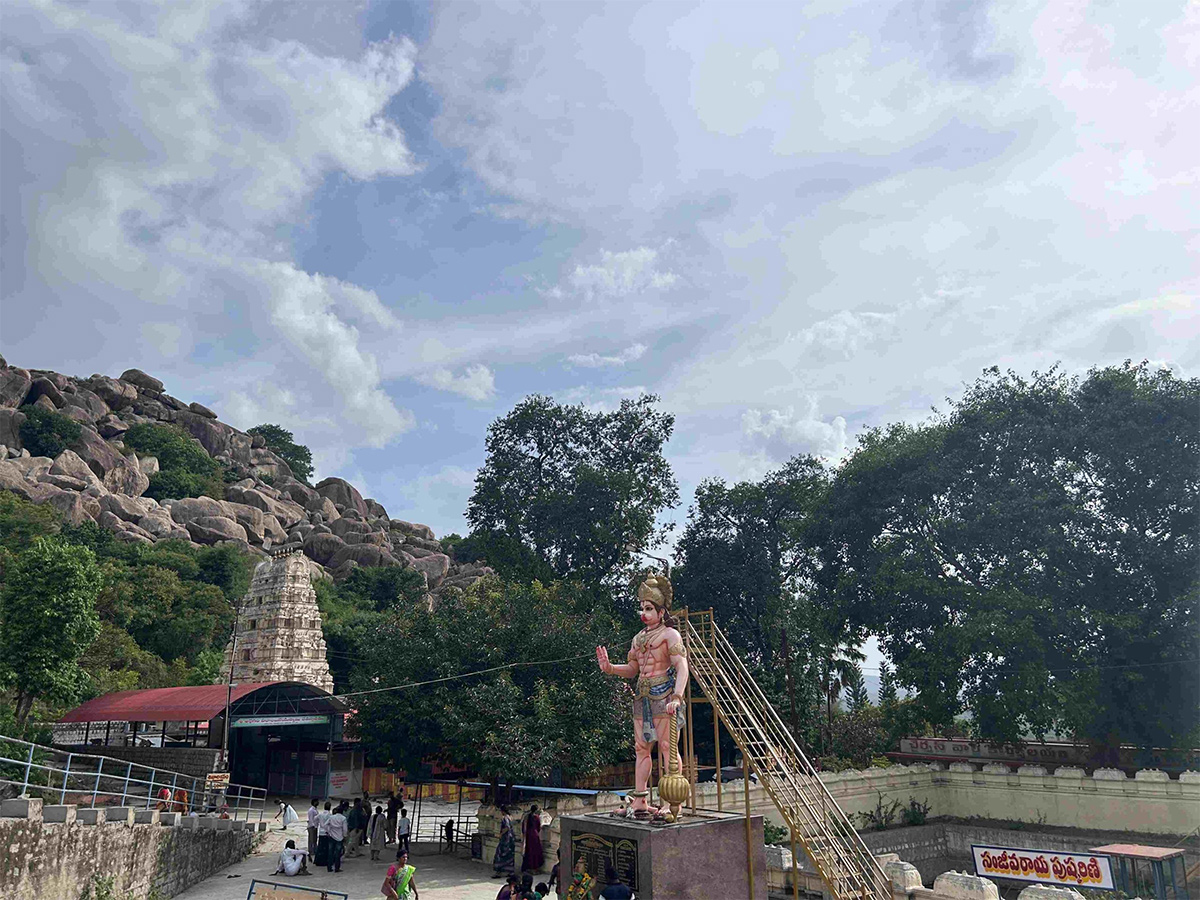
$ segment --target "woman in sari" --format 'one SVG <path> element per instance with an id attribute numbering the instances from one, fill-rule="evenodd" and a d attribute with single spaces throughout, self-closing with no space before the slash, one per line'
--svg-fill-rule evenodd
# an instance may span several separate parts
<path id="1" fill-rule="evenodd" d="M 494 858 L 493 866 L 494 870 L 493 878 L 498 878 L 514 871 L 515 861 L 515 840 L 512 820 L 507 807 L 501 806 L 502 817 L 500 823 L 500 836 Z"/>
<path id="2" fill-rule="evenodd" d="M 534 803 L 522 824 L 524 843 L 522 871 L 540 871 L 544 863 L 544 855 L 541 836 L 542 822 L 541 815 L 538 806 Z"/>

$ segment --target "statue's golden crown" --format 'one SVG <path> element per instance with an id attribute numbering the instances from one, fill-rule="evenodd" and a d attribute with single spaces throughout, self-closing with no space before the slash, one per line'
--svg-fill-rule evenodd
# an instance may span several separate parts
<path id="1" fill-rule="evenodd" d="M 666 575 L 654 573 L 646 576 L 639 586 L 638 591 L 639 600 L 648 600 L 658 607 L 670 610 L 673 598 L 673 589 L 669 579 Z"/>

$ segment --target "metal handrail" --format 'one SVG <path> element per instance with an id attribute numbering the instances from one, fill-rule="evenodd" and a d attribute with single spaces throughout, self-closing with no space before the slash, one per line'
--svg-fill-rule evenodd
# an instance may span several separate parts
<path id="1" fill-rule="evenodd" d="M 718 626 L 710 611 L 684 612 L 693 673 L 750 765 L 758 772 L 764 788 L 836 898 L 862 900 L 869 894 L 881 900 L 891 897 L 890 880 L 832 796 L 782 720 Z"/>
<path id="2" fill-rule="evenodd" d="M 0 735 L 0 783 L 20 787 L 20 797 L 34 796 L 83 807 L 112 806 L 119 793 L 121 806 L 142 805 L 147 809 L 161 802 L 170 811 L 201 814 L 212 813 L 235 819 L 256 817 L 261 822 L 265 811 L 266 789 L 233 783 L 221 788 L 206 788 L 206 778 L 105 756 L 70 751 Z M 179 790 L 186 792 L 186 801 L 175 799 Z M 171 794 L 170 799 L 158 796 L 164 788 Z"/>

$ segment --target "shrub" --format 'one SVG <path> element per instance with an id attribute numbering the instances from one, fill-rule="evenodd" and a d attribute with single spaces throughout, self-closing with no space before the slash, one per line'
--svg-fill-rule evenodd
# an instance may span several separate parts
<path id="1" fill-rule="evenodd" d="M 920 825 L 926 823 L 932 804 L 922 803 L 914 797 L 910 796 L 909 804 L 901 810 L 901 817 L 904 824 L 913 825 Z"/>
<path id="2" fill-rule="evenodd" d="M 287 464 L 296 478 L 303 482 L 307 482 L 313 473 L 312 457 L 310 449 L 304 445 L 295 443 L 293 433 L 276 424 L 262 424 L 249 429 L 247 433 L 263 438 L 267 447 Z"/>
<path id="3" fill-rule="evenodd" d="M 879 793 L 876 809 L 856 814 L 862 822 L 864 828 L 870 828 L 874 830 L 883 830 L 896 822 L 896 817 L 902 806 L 899 801 L 893 801 L 886 805 L 882 798 L 882 793 Z"/>
<path id="4" fill-rule="evenodd" d="M 140 422 L 132 427 L 124 435 L 125 445 L 141 453 L 154 455 L 159 461 L 160 471 L 152 476 L 145 495 L 156 500 L 191 497 L 204 495 L 219 499 L 223 499 L 226 470 L 194 439 L 177 428 Z"/>
<path id="5" fill-rule="evenodd" d="M 764 844 L 769 845 L 782 846 L 790 843 L 790 832 L 788 828 L 784 826 L 780 826 L 764 819 Z"/>
<path id="6" fill-rule="evenodd" d="M 81 436 L 81 425 L 72 419 L 59 413 L 50 411 L 35 405 L 22 406 L 20 410 L 26 417 L 26 421 L 21 424 L 19 431 L 23 446 L 34 456 L 56 457 Z"/>

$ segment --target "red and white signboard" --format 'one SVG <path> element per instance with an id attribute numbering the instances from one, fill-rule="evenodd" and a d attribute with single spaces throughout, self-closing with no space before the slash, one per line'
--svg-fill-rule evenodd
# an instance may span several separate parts
<path id="1" fill-rule="evenodd" d="M 1115 890 L 1109 857 L 1101 854 L 1075 854 L 1056 851 L 972 845 L 976 875 L 983 877 L 1000 878 L 1074 888 L 1079 887 L 1103 890 Z"/>

